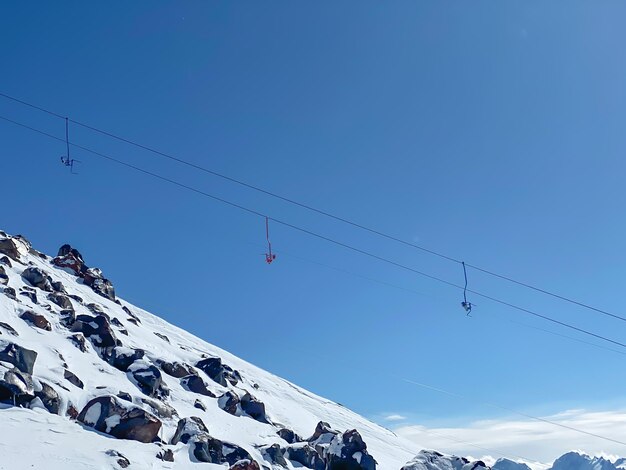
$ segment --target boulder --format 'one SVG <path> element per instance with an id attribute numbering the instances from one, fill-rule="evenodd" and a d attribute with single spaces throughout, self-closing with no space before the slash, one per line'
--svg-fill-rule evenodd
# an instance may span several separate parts
<path id="1" fill-rule="evenodd" d="M 133 349 L 119 346 L 115 346 L 111 351 L 106 359 L 110 364 L 119 370 L 126 372 L 130 366 L 134 362 L 143 358 L 145 354 L 145 351 L 141 349 Z"/>
<path id="2" fill-rule="evenodd" d="M 121 439 L 135 440 L 146 444 L 156 440 L 162 424 L 159 419 L 142 409 L 120 401 L 115 396 L 101 396 L 90 400 L 77 417 L 78 421 L 99 431 Z"/>
<path id="3" fill-rule="evenodd" d="M 215 398 L 217 396 L 209 390 L 208 391 L 207 384 L 198 376 L 193 374 L 185 377 L 181 379 L 181 385 L 187 390 L 199 394 Z"/>
<path id="4" fill-rule="evenodd" d="M 243 459 L 238 461 L 229 468 L 229 470 L 260 470 L 259 464 L 256 461 L 248 459 Z"/>
<path id="5" fill-rule="evenodd" d="M 168 337 L 167 336 L 157 332 L 154 332 L 155 335 L 164 341 L 168 343 L 170 343 L 170 341 Z"/>
<path id="6" fill-rule="evenodd" d="M 290 444 L 291 444 L 305 440 L 298 435 L 292 430 L 285 428 L 283 428 L 278 431 L 277 430 L 277 435 L 281 437 L 283 439 Z"/>
<path id="7" fill-rule="evenodd" d="M 4 267 L 0 266 L 0 285 L 7 285 L 9 280 L 9 278 L 5 271 Z"/>
<path id="8" fill-rule="evenodd" d="M 259 400 L 252 396 L 247 392 L 241 397 L 241 407 L 244 412 L 254 419 L 260 422 L 268 423 L 265 411 L 265 405 Z"/>
<path id="9" fill-rule="evenodd" d="M 89 268 L 82 273 L 83 280 L 85 284 L 92 288 L 93 291 L 110 300 L 115 301 L 115 291 L 113 285 L 108 279 L 104 278 L 101 271 L 96 268 Z"/>
<path id="10" fill-rule="evenodd" d="M 38 304 L 38 301 L 37 296 L 35 291 L 25 288 L 21 288 L 19 295 L 20 294 L 21 295 L 29 298 L 33 304 Z"/>
<path id="11" fill-rule="evenodd" d="M 22 371 L 16 367 L 9 368 L 0 363 L 0 402 L 12 404 L 20 406 L 26 406 L 35 398 L 34 386 L 31 374 Z"/>
<path id="12" fill-rule="evenodd" d="M 15 301 L 16 300 L 17 300 L 16 296 L 16 292 L 14 288 L 10 287 L 5 287 L 3 290 L 3 292 L 6 296 Z"/>
<path id="13" fill-rule="evenodd" d="M 3 256 L 1 257 L 0 258 L 0 265 L 4 265 L 10 267 L 12 267 L 12 264 L 10 260 L 7 256 Z"/>
<path id="14" fill-rule="evenodd" d="M 63 284 L 59 281 L 52 281 L 51 284 L 53 291 L 62 294 L 67 294 L 67 293 Z"/>
<path id="15" fill-rule="evenodd" d="M 70 371 L 66 369 L 64 371 L 64 378 L 77 387 L 82 389 L 84 388 L 84 384 L 83 383 L 75 374 Z"/>
<path id="16" fill-rule="evenodd" d="M 193 439 L 191 444 L 193 455 L 198 461 L 203 462 L 219 464 L 227 463 L 230 465 L 234 465 L 238 462 L 245 459 L 252 461 L 252 457 L 245 449 L 230 443 L 223 442 L 206 434 L 202 434 Z"/>
<path id="17" fill-rule="evenodd" d="M 59 395 L 53 387 L 48 384 L 44 382 L 40 382 L 40 390 L 34 392 L 35 397 L 40 399 L 43 405 L 50 413 L 58 415 L 61 407 L 61 399 Z"/>
<path id="18" fill-rule="evenodd" d="M 161 374 L 158 368 L 142 360 L 138 360 L 132 364 L 128 369 L 127 374 L 143 393 L 151 397 L 163 398 L 169 395 L 169 391 L 164 383 L 163 383 Z"/>
<path id="19" fill-rule="evenodd" d="M 56 292 L 48 295 L 48 299 L 55 304 L 65 310 L 74 310 L 73 304 L 67 296 L 60 293 Z"/>
<path id="20" fill-rule="evenodd" d="M 71 326 L 71 331 L 83 333 L 84 336 L 90 339 L 95 346 L 104 348 L 109 347 L 116 346 L 118 342 L 106 316 L 102 315 L 98 315 L 94 317 L 87 315 L 78 315 Z"/>
<path id="21" fill-rule="evenodd" d="M 15 261 L 20 261 L 20 256 L 27 253 L 30 247 L 26 247 L 22 241 L 16 238 L 12 237 L 6 238 L 0 238 L 0 253 L 4 254 Z"/>
<path id="22" fill-rule="evenodd" d="M 196 399 L 194 403 L 194 407 L 203 410 L 201 411 L 206 411 L 206 406 L 198 399 Z"/>
<path id="23" fill-rule="evenodd" d="M 239 415 L 240 409 L 240 399 L 238 395 L 232 391 L 228 391 L 221 395 L 218 399 L 218 406 L 223 410 L 232 415 Z"/>
<path id="24" fill-rule="evenodd" d="M 117 397 L 121 399 L 132 403 L 132 397 L 129 393 L 121 391 L 119 391 L 117 395 Z"/>
<path id="25" fill-rule="evenodd" d="M 96 314 L 100 314 L 106 316 L 109 320 L 109 316 L 99 304 L 94 303 L 90 303 L 85 306 L 89 309 L 91 313 Z"/>
<path id="26" fill-rule="evenodd" d="M 43 315 L 37 314 L 33 311 L 27 310 L 20 315 L 20 318 L 35 327 L 41 329 L 48 331 L 52 331 L 52 327 L 50 323 Z"/>
<path id="27" fill-rule="evenodd" d="M 178 413 L 174 407 L 168 404 L 164 401 L 155 400 L 144 398 L 140 398 L 141 402 L 146 405 L 150 407 L 151 411 L 158 417 L 164 419 L 170 419 L 175 416 L 178 416 Z"/>
<path id="28" fill-rule="evenodd" d="M 174 462 L 174 454 L 172 450 L 170 449 L 166 449 L 164 450 L 159 452 L 156 457 L 161 460 L 164 461 L 170 462 Z"/>
<path id="29" fill-rule="evenodd" d="M 180 442 L 187 444 L 192 438 L 197 438 L 202 435 L 208 435 L 209 433 L 208 429 L 201 418 L 193 416 L 188 418 L 181 418 L 178 422 L 176 431 L 170 442 L 173 446 Z"/>
<path id="30" fill-rule="evenodd" d="M 235 386 L 241 379 L 241 376 L 238 371 L 234 370 L 227 365 L 222 363 L 221 358 L 216 357 L 212 357 L 201 360 L 195 366 L 204 372 L 213 380 L 223 386 L 227 386 L 227 382 Z"/>
<path id="31" fill-rule="evenodd" d="M 163 372 L 173 377 L 178 378 L 182 378 L 189 375 L 195 375 L 195 371 L 191 367 L 186 364 L 178 362 L 169 362 L 160 361 L 158 364 Z"/>
<path id="32" fill-rule="evenodd" d="M 49 292 L 53 291 L 50 278 L 45 272 L 38 268 L 33 267 L 29 267 L 23 271 L 21 276 L 25 280 L 31 285 L 45 291 Z"/>
<path id="33" fill-rule="evenodd" d="M 78 333 L 68 337 L 68 341 L 69 340 L 82 352 L 87 352 L 87 346 L 85 338 L 83 334 L 79 333 Z"/>
<path id="34" fill-rule="evenodd" d="M 325 462 L 315 448 L 309 444 L 305 443 L 300 443 L 287 448 L 285 455 L 286 458 L 294 462 L 296 462 L 307 468 L 315 470 L 325 470 L 326 468 Z"/>
<path id="35" fill-rule="evenodd" d="M 273 444 L 260 447 L 259 450 L 263 456 L 265 460 L 269 461 L 273 465 L 278 465 L 282 467 L 287 467 L 287 462 L 284 456 L 285 454 L 285 449 L 281 448 L 279 444 Z"/>
<path id="36" fill-rule="evenodd" d="M 314 445 L 321 444 L 329 444 L 335 435 L 339 434 L 339 431 L 333 430 L 327 422 L 320 421 L 316 426 L 314 433 L 307 441 Z"/>
<path id="37" fill-rule="evenodd" d="M 60 248 L 57 256 L 51 261 L 54 265 L 63 269 L 75 275 L 79 275 L 88 268 L 84 265 L 84 261 L 80 253 L 69 245 L 65 244 Z"/>
<path id="38" fill-rule="evenodd" d="M 32 375 L 37 356 L 37 352 L 24 348 L 14 343 L 0 340 L 0 360 L 14 365 L 19 370 L 29 375 Z"/>
<path id="39" fill-rule="evenodd" d="M 367 451 L 367 447 L 360 434 L 355 430 L 349 430 L 344 433 L 336 435 L 332 440 L 326 451 L 326 469 L 329 470 L 376 470 L 376 462 L 373 458 Z"/>

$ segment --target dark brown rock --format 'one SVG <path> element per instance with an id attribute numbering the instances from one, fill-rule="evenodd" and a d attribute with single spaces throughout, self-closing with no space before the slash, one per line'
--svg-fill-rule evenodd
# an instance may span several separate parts
<path id="1" fill-rule="evenodd" d="M 42 329 L 47 331 L 51 331 L 52 327 L 50 323 L 43 315 L 37 314 L 33 311 L 27 310 L 20 315 L 20 318 L 37 328 Z"/>

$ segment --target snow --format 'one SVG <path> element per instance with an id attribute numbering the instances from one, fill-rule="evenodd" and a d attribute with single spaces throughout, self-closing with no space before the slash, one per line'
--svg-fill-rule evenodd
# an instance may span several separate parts
<path id="1" fill-rule="evenodd" d="M 0 468 L 20 468 L 11 462 L 22 462 L 25 468 L 67 469 L 110 468 L 114 458 L 106 454 L 107 449 L 117 450 L 130 460 L 133 469 L 180 468 L 225 469 L 221 466 L 193 462 L 187 445 L 167 446 L 175 452 L 175 463 L 162 462 L 154 457 L 162 449 L 156 445 L 116 439 L 70 420 L 65 413 L 70 404 L 80 412 L 90 399 L 107 394 L 116 395 L 121 391 L 131 394 L 134 405 L 155 412 L 141 401 L 148 398 L 139 390 L 130 374 L 120 371 L 101 359 L 97 354 L 98 348 L 89 347 L 84 354 L 68 338 L 72 333 L 61 324 L 60 308 L 47 300 L 47 294 L 37 289 L 38 305 L 18 293 L 25 283 L 20 274 L 29 264 L 45 271 L 55 281 L 61 281 L 69 294 L 81 297 L 84 304 L 72 300 L 77 315 L 95 316 L 85 305 L 93 303 L 101 307 L 112 320 L 117 319 L 123 327 L 111 326 L 125 347 L 119 352 L 128 353 L 135 349 L 144 349 L 145 358 L 132 367 L 154 364 L 157 359 L 194 365 L 204 354 L 209 357 L 220 357 L 224 363 L 241 373 L 243 380 L 233 387 L 222 387 L 200 372 L 205 384 L 218 396 L 228 389 L 242 396 L 246 391 L 264 403 L 268 418 L 273 425 L 262 423 L 245 416 L 233 416 L 220 409 L 217 399 L 201 396 L 185 390 L 178 379 L 162 374 L 162 379 L 171 395 L 164 401 L 177 410 L 178 416 L 162 419 L 161 437 L 168 443 L 174 434 L 179 418 L 197 416 L 203 420 L 213 437 L 243 447 L 260 463 L 265 462 L 257 445 L 287 444 L 275 434 L 279 427 L 287 427 L 303 437 L 310 437 L 319 421 L 327 421 L 335 430 L 357 429 L 367 444 L 368 452 L 377 460 L 379 470 L 398 470 L 420 450 L 416 445 L 373 423 L 340 405 L 307 391 L 288 381 L 265 371 L 121 299 L 119 305 L 97 294 L 72 273 L 52 265 L 49 260 L 27 252 L 22 259 L 23 265 L 14 261 L 11 268 L 5 266 L 9 279 L 8 286 L 16 290 L 18 301 L 11 300 L 0 291 L 0 320 L 14 327 L 19 336 L 3 336 L 3 340 L 11 341 L 39 353 L 34 368 L 33 377 L 54 387 L 63 400 L 60 417 L 41 409 L 0 408 L 0 427 L 2 434 L 0 441 Z M 18 317 L 26 308 L 46 316 L 54 328 L 49 332 L 34 328 Z M 74 386 L 63 378 L 64 361 L 68 369 L 84 382 L 84 390 Z M 96 423 L 100 412 L 100 403 L 88 409 L 87 421 Z M 126 306 L 140 321 L 138 326 L 128 320 L 129 316 L 121 307 Z M 120 416 L 108 418 L 106 424 L 110 429 L 117 424 Z M 201 399 L 207 411 L 194 407 L 195 399 Z M 169 343 L 156 336 L 155 332 L 168 337 Z M 129 332 L 128 336 L 119 333 L 121 327 Z M 49 304 L 51 311 L 44 309 L 44 304 Z"/>
<path id="2" fill-rule="evenodd" d="M 95 424 L 98 420 L 100 416 L 101 412 L 101 405 L 100 403 L 96 403 L 89 407 L 88 409 L 84 420 L 86 424 Z"/>

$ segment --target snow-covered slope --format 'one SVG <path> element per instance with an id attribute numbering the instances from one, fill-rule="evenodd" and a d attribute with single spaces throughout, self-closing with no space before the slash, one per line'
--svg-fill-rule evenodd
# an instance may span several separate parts
<path id="1" fill-rule="evenodd" d="M 188 333 L 143 310 L 115 297 L 113 286 L 98 269 L 88 269 L 78 252 L 65 245 L 54 260 L 32 249 L 26 240 L 0 233 L 0 401 L 10 404 L 0 405 L 0 468 L 119 468 L 128 460 L 133 468 L 228 468 L 237 457 L 254 459 L 263 468 L 353 468 L 398 470 L 418 452 L 414 445 L 340 405 L 302 389 Z M 207 429 L 196 422 L 182 418 L 199 417 Z M 250 462 L 233 468 L 257 468 Z M 341 467 L 340 461 L 354 466 Z M 161 460 L 173 457 L 174 463 Z M 359 433 L 345 433 L 355 428 Z"/>
<path id="2" fill-rule="evenodd" d="M 587 455 L 576 452 L 569 452 L 558 458 L 554 463 L 551 470 L 616 470 L 616 466 L 612 462 L 601 457 L 591 457 Z"/>

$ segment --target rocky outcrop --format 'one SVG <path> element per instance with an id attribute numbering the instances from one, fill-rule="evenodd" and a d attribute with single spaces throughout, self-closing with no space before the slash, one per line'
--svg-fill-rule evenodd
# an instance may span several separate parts
<path id="1" fill-rule="evenodd" d="M 260 470 L 259 464 L 256 461 L 248 459 L 243 459 L 239 461 L 238 461 L 229 468 L 229 470 Z"/>
<path id="2" fill-rule="evenodd" d="M 404 466 L 400 470 L 439 470 L 443 468 L 453 470 L 476 470 L 489 468 L 481 461 L 471 462 L 467 458 L 449 455 L 445 455 L 435 451 L 422 450 L 420 453 Z"/>
<path id="3" fill-rule="evenodd" d="M 193 416 L 188 418 L 183 418 L 178 421 L 176 432 L 172 438 L 170 444 L 175 445 L 179 442 L 186 444 L 193 438 L 197 437 L 204 434 L 209 434 L 208 429 L 201 418 Z"/>
<path id="4" fill-rule="evenodd" d="M 191 442 L 192 451 L 194 456 L 198 461 L 203 462 L 218 464 L 228 463 L 230 465 L 234 465 L 243 460 L 253 461 L 251 456 L 245 449 L 230 443 L 224 442 L 205 434 L 198 437 Z"/>
<path id="5" fill-rule="evenodd" d="M 145 354 L 145 351 L 141 349 L 134 349 L 118 346 L 111 349 L 111 350 L 105 359 L 112 365 L 119 370 L 126 372 L 133 363 L 143 358 Z"/>
<path id="6" fill-rule="evenodd" d="M 232 415 L 237 415 L 241 412 L 240 403 L 240 399 L 238 395 L 232 391 L 227 391 L 219 397 L 218 402 L 218 406 L 223 410 Z"/>
<path id="7" fill-rule="evenodd" d="M 82 275 L 84 283 L 92 288 L 93 291 L 110 300 L 115 301 L 115 291 L 112 283 L 104 277 L 101 271 L 97 268 L 89 268 Z"/>
<path id="8" fill-rule="evenodd" d="M 57 256 L 51 261 L 54 265 L 63 269 L 83 279 L 84 284 L 89 286 L 98 294 L 112 301 L 116 300 L 113 284 L 107 279 L 103 275 L 101 270 L 97 268 L 89 268 L 85 263 L 82 256 L 79 251 L 67 244 L 60 248 Z"/>
<path id="9" fill-rule="evenodd" d="M 31 247 L 29 242 L 24 238 L 19 235 L 14 237 L 7 237 L 0 234 L 0 253 L 4 254 L 14 261 L 20 261 L 22 255 L 24 255 L 28 253 Z"/>
<path id="10" fill-rule="evenodd" d="M 277 435 L 290 444 L 291 444 L 305 440 L 298 435 L 292 430 L 286 428 L 282 428 L 277 431 Z"/>
<path id="11" fill-rule="evenodd" d="M 289 447 L 286 451 L 285 456 L 288 459 L 310 469 L 317 470 L 325 470 L 325 463 L 322 457 L 313 446 L 307 443 L 300 443 Z"/>
<path id="12" fill-rule="evenodd" d="M 16 367 L 10 368 L 0 362 L 0 402 L 12 404 L 20 406 L 25 406 L 35 398 L 33 381 L 31 375 L 23 371 Z"/>
<path id="13" fill-rule="evenodd" d="M 39 389 L 35 391 L 35 397 L 39 399 L 47 411 L 53 414 L 59 414 L 61 406 L 61 399 L 59 395 L 53 387 L 48 384 L 44 382 L 39 382 Z"/>
<path id="14" fill-rule="evenodd" d="M 227 365 L 222 363 L 221 358 L 216 357 L 212 357 L 201 360 L 196 365 L 196 367 L 201 370 L 214 381 L 223 386 L 227 386 L 227 382 L 235 386 L 241 379 L 240 373 Z"/>
<path id="15" fill-rule="evenodd" d="M 121 401 L 112 396 L 102 396 L 93 399 L 87 403 L 78 416 L 78 421 L 99 431 L 121 439 L 135 440 L 141 442 L 148 443 L 156 440 L 162 423 L 158 418 L 140 408 Z"/>
<path id="16" fill-rule="evenodd" d="M 81 389 L 85 388 L 83 383 L 75 374 L 70 371 L 66 369 L 64 371 L 64 378 L 77 387 Z"/>
<path id="17" fill-rule="evenodd" d="M 264 459 L 272 464 L 272 466 L 276 465 L 287 468 L 287 462 L 285 458 L 285 449 L 281 448 L 279 444 L 273 444 L 259 447 L 258 449 L 262 455 Z"/>
<path id="18" fill-rule="evenodd" d="M 73 304 L 69 298 L 65 295 L 61 293 L 56 292 L 48 295 L 48 299 L 55 304 L 65 310 L 74 310 Z"/>
<path id="19" fill-rule="evenodd" d="M 265 406 L 262 402 L 246 392 L 241 398 L 240 404 L 242 409 L 247 415 L 256 420 L 260 422 L 267 423 L 269 422 L 266 417 Z"/>
<path id="20" fill-rule="evenodd" d="M 162 371 L 171 376 L 177 378 L 182 378 L 189 375 L 195 375 L 195 372 L 192 367 L 186 364 L 178 362 L 170 362 L 160 361 L 156 364 L 161 368 Z"/>

